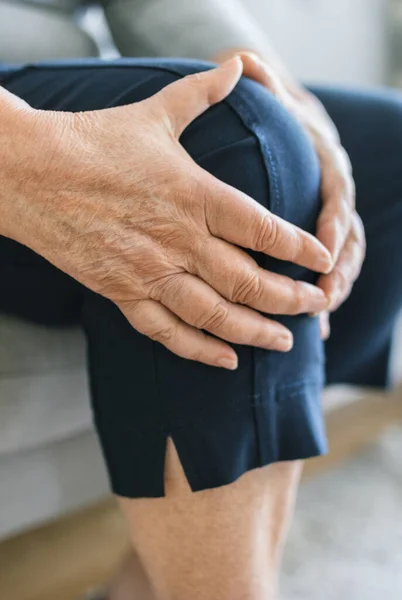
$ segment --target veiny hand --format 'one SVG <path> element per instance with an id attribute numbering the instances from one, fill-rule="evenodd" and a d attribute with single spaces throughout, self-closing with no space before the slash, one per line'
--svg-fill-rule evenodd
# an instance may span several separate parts
<path id="1" fill-rule="evenodd" d="M 331 272 L 320 277 L 318 284 L 325 292 L 330 301 L 329 310 L 334 311 L 343 303 L 350 293 L 354 283 L 360 272 L 365 254 L 365 237 L 362 222 L 355 209 L 355 189 L 350 161 L 340 142 L 339 136 L 334 124 L 318 99 L 296 83 L 289 85 L 289 78 L 285 82 L 269 64 L 252 53 L 239 53 L 244 65 L 244 74 L 264 85 L 289 111 L 304 127 L 314 144 L 321 166 L 321 183 L 323 207 L 317 225 L 317 237 L 330 252 L 334 262 L 334 267 Z M 329 325 L 328 314 L 322 313 L 320 317 L 323 338 L 329 337 Z"/>
<path id="2" fill-rule="evenodd" d="M 136 329 L 183 357 L 231 369 L 236 368 L 237 358 L 233 349 L 221 340 L 285 351 L 292 347 L 292 334 L 282 325 L 261 315 L 257 310 L 273 314 L 294 314 L 324 310 L 328 303 L 324 293 L 317 287 L 267 272 L 237 246 L 253 249 L 284 260 L 288 260 L 322 273 L 331 267 L 330 253 L 316 238 L 276 217 L 246 195 L 219 181 L 196 165 L 179 143 L 178 137 L 192 120 L 229 94 L 241 76 L 242 64 L 238 57 L 213 70 L 187 77 L 170 85 L 147 100 L 128 106 L 78 114 L 20 109 L 19 128 L 13 131 L 13 145 L 19 149 L 24 178 L 8 177 L 8 192 L 15 200 L 13 207 L 19 207 L 17 216 L 18 228 L 11 229 L 8 235 L 29 246 L 89 288 L 113 301 Z M 28 140 L 44 140 L 34 161 L 32 148 L 26 145 Z"/>

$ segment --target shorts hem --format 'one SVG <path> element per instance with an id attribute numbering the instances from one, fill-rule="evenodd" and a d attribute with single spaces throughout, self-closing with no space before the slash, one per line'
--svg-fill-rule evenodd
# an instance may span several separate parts
<path id="1" fill-rule="evenodd" d="M 171 422 L 169 428 L 162 423 L 140 420 L 128 426 L 97 423 L 109 474 L 112 491 L 119 496 L 132 498 L 165 496 L 164 475 L 166 444 L 170 437 L 173 441 L 191 489 L 195 492 L 231 484 L 247 472 L 277 462 L 301 460 L 325 454 L 327 449 L 323 412 L 321 408 L 320 398 L 322 386 L 320 382 L 308 381 L 303 385 L 285 386 L 268 395 L 263 402 L 243 407 L 239 410 L 217 411 L 189 416 L 179 423 Z"/>

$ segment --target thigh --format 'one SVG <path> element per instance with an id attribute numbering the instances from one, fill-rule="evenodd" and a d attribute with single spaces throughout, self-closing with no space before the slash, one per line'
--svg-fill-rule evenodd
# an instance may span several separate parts
<path id="1" fill-rule="evenodd" d="M 318 454 L 326 450 L 322 416 L 319 400 L 323 373 L 323 352 L 316 319 L 305 315 L 279 318 L 294 332 L 295 346 L 288 355 L 247 347 L 237 347 L 240 365 L 237 371 L 229 372 L 182 359 L 135 331 L 112 303 L 86 290 L 83 301 L 82 322 L 87 333 L 92 396 L 95 416 L 114 491 L 121 496 L 159 496 L 164 494 L 164 464 L 167 439 L 172 438 L 192 489 L 200 490 L 229 484 L 246 471 L 277 461 L 298 459 Z M 243 79 L 229 98 L 196 120 L 184 133 L 180 142 L 199 165 L 227 183 L 243 191 L 275 213 L 309 231 L 314 231 L 319 208 L 319 167 L 313 148 L 301 128 L 268 92 L 256 83 Z M 111 62 L 84 62 L 77 64 L 32 66 L 12 76 L 6 83 L 8 88 L 37 108 L 75 111 L 92 110 L 143 100 L 178 78 L 195 71 L 210 68 L 207 64 L 189 61 L 140 59 Z M 312 282 L 316 276 L 305 269 L 260 255 L 252 254 L 261 266 L 287 276 Z"/>
<path id="2" fill-rule="evenodd" d="M 326 346 L 327 358 L 327 376 L 330 383 L 348 382 L 358 384 L 383 386 L 387 381 L 390 344 L 395 320 L 402 306 L 402 172 L 400 165 L 402 158 L 402 94 L 391 90 L 364 91 L 320 89 L 314 91 L 324 104 L 339 130 L 342 142 L 351 159 L 356 185 L 356 205 L 365 227 L 367 240 L 367 255 L 361 274 L 348 300 L 332 317 L 332 334 Z"/>

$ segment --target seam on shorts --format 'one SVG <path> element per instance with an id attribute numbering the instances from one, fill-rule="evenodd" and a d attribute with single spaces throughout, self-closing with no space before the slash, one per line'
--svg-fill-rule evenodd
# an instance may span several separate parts
<path id="1" fill-rule="evenodd" d="M 278 213 L 282 205 L 281 201 L 282 197 L 276 163 L 272 150 L 263 140 L 262 135 L 260 135 L 261 126 L 258 115 L 253 109 L 252 105 L 248 102 L 246 97 L 238 85 L 232 93 L 232 97 L 237 96 L 236 100 L 240 105 L 244 112 L 238 110 L 231 96 L 222 101 L 227 103 L 237 115 L 240 119 L 245 127 L 250 131 L 257 140 L 265 164 L 267 165 L 266 174 L 267 183 L 271 193 L 272 208 Z"/>
<path id="2" fill-rule="evenodd" d="M 162 397 L 160 392 L 160 388 L 158 374 L 159 373 L 157 355 L 156 357 L 157 349 L 157 342 L 152 341 L 152 349 L 153 371 L 153 376 L 155 388 L 155 392 L 160 412 L 162 419 L 163 424 L 161 428 L 165 436 L 171 436 L 171 430 L 169 416 L 167 408 L 163 402 Z"/>
<path id="3" fill-rule="evenodd" d="M 263 126 L 258 115 L 242 90 L 238 85 L 231 95 L 224 101 L 235 113 L 245 127 L 257 142 L 264 167 L 264 174 L 269 195 L 269 209 L 275 214 L 283 215 L 283 203 L 275 157 L 262 131 Z M 263 385 L 260 380 L 261 376 L 258 367 L 258 357 L 263 351 L 258 348 L 252 347 L 253 378 L 253 395 L 250 403 L 253 414 L 254 429 L 256 437 L 259 465 L 266 464 L 266 443 L 263 424 L 261 420 L 261 412 L 264 406 L 269 406 L 272 398 L 271 393 L 262 394 Z M 274 394 L 275 404 L 279 403 L 280 393 L 277 385 Z M 263 358 L 270 364 L 274 364 L 269 355 Z"/>
<path id="4" fill-rule="evenodd" d="M 252 108 L 245 97 L 237 86 L 229 97 L 222 101 L 236 116 L 241 121 L 243 125 L 257 141 L 264 164 L 266 166 L 265 175 L 268 189 L 270 190 L 270 198 L 271 204 L 269 208 L 275 213 L 281 215 L 282 213 L 282 197 L 275 158 L 271 149 L 267 143 L 263 143 L 263 137 L 260 133 L 262 125 L 257 114 Z M 257 408 L 269 402 L 269 400 L 264 401 L 262 394 L 258 392 L 257 369 L 257 363 L 256 356 L 259 349 L 252 347 L 253 367 L 253 376 L 251 402 L 249 400 L 245 402 L 243 408 L 234 408 L 235 411 L 252 409 L 254 413 L 255 430 L 258 442 L 258 448 L 260 459 L 262 455 L 262 441 L 259 432 Z M 171 66 L 157 65 L 138 65 L 138 67 L 153 68 L 165 72 L 170 73 L 183 79 L 187 75 Z M 179 420 L 175 418 L 175 427 L 179 427 Z M 205 414 L 209 411 L 197 411 L 197 414 Z M 232 402 L 230 406 L 232 410 L 236 402 Z M 231 99 L 236 96 L 236 105 Z M 134 66 L 132 65 L 122 65 L 125 66 Z M 209 66 L 213 67 L 213 63 Z"/>
<path id="5" fill-rule="evenodd" d="M 261 430 L 259 423 L 259 416 L 257 407 L 261 406 L 261 395 L 257 391 L 257 374 L 256 353 L 256 349 L 253 347 L 252 354 L 252 397 L 251 408 L 253 415 L 253 423 L 257 446 L 258 456 L 258 464 L 263 465 L 263 458 L 264 454 L 262 441 Z"/>

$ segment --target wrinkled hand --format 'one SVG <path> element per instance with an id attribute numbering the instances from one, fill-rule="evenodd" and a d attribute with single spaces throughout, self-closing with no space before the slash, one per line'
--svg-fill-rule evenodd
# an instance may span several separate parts
<path id="1" fill-rule="evenodd" d="M 242 64 L 238 57 L 211 71 L 187 77 L 170 85 L 147 100 L 128 106 L 78 114 L 35 111 L 35 124 L 31 126 L 31 139 L 40 133 L 45 142 L 37 162 L 32 164 L 32 150 L 21 158 L 30 164 L 29 175 L 22 186 L 14 181 L 13 195 L 21 206 L 20 227 L 9 236 L 29 246 L 89 288 L 113 301 L 136 329 L 183 357 L 231 369 L 236 368 L 237 358 L 233 349 L 221 340 L 285 351 L 292 347 L 292 335 L 284 326 L 261 315 L 257 310 L 273 314 L 294 314 L 323 310 L 329 304 L 322 289 L 262 270 L 239 246 L 263 252 L 280 259 L 291 261 L 322 273 L 329 270 L 331 263 L 329 253 L 316 238 L 276 217 L 246 195 L 219 181 L 196 165 L 177 140 L 183 130 L 196 117 L 229 94 L 241 76 Z"/>
<path id="2" fill-rule="evenodd" d="M 350 293 L 354 283 L 360 272 L 365 254 L 365 237 L 362 222 L 355 208 L 355 189 L 350 161 L 346 152 L 341 145 L 338 133 L 332 121 L 322 105 L 314 95 L 295 83 L 289 86 L 289 81 L 284 82 L 274 69 L 254 54 L 245 52 L 240 54 L 244 67 L 244 74 L 264 85 L 289 111 L 304 127 L 314 144 L 321 166 L 321 186 L 323 207 L 317 225 L 317 237 L 330 252 L 334 262 L 334 267 L 331 272 L 320 277 L 318 284 L 324 291 L 329 299 L 329 310 L 334 311 L 343 303 Z M 329 325 L 328 314 L 321 313 L 321 330 L 324 338 L 329 337 Z"/>

